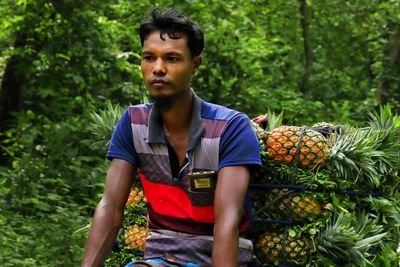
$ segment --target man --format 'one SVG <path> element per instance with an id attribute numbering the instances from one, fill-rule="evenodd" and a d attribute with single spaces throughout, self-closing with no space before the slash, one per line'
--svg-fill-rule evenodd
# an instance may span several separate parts
<path id="1" fill-rule="evenodd" d="M 261 164 L 258 142 L 247 116 L 242 113 L 203 101 L 196 96 L 190 86 L 191 77 L 197 72 L 202 60 L 200 56 L 204 46 L 203 33 L 199 26 L 186 17 L 175 11 L 161 11 L 156 9 L 151 14 L 151 19 L 140 26 L 140 35 L 142 46 L 141 68 L 144 81 L 153 103 L 129 107 L 124 113 L 114 132 L 107 157 L 112 160 L 106 179 L 104 195 L 96 209 L 83 261 L 82 266 L 100 266 L 109 252 L 116 237 L 123 218 L 123 210 L 134 178 L 138 169 L 148 204 L 148 213 L 149 235 L 146 241 L 145 258 L 161 257 L 168 253 L 182 260 L 208 266 L 244 266 L 251 260 L 252 248 L 251 242 L 243 237 L 249 234 L 250 227 L 248 210 L 244 206 L 251 169 Z"/>

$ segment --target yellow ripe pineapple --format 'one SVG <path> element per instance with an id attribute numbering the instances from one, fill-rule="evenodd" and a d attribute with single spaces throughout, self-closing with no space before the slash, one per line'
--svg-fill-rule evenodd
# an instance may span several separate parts
<path id="1" fill-rule="evenodd" d="M 279 163 L 290 164 L 294 161 L 297 153 L 298 153 L 298 163 L 299 167 L 308 168 L 315 168 L 316 166 L 320 166 L 324 164 L 329 155 L 329 151 L 326 138 L 320 133 L 309 128 L 304 128 L 296 126 L 281 126 L 271 131 L 267 139 L 268 153 L 268 157 Z M 301 138 L 300 145 L 299 143 L 300 137 Z"/>
<path id="2" fill-rule="evenodd" d="M 135 224 L 127 228 L 124 235 L 125 241 L 125 242 L 129 248 L 144 252 L 144 248 L 147 235 L 147 227 Z"/>
<path id="3" fill-rule="evenodd" d="M 268 208 L 272 211 L 277 212 L 289 219 L 296 221 L 312 220 L 316 219 L 321 216 L 322 210 L 322 205 L 312 193 L 304 192 L 293 192 L 286 189 L 275 189 L 270 190 L 265 194 L 268 205 Z"/>
<path id="4" fill-rule="evenodd" d="M 132 187 L 130 193 L 130 194 L 126 203 L 125 206 L 128 206 L 132 204 L 139 204 L 143 202 L 145 203 L 146 202 L 146 198 L 145 198 L 143 190 L 138 187 Z"/>
<path id="5" fill-rule="evenodd" d="M 264 263 L 269 263 L 271 264 L 285 261 L 289 263 L 295 263 L 304 262 L 307 258 L 307 256 L 311 253 L 310 246 L 311 243 L 309 239 L 304 237 L 295 237 L 287 236 L 286 239 L 284 234 L 272 231 L 267 231 L 260 236 L 258 241 L 255 246 L 255 251 L 258 258 Z"/>
<path id="6" fill-rule="evenodd" d="M 323 166 L 336 171 L 345 179 L 352 179 L 364 182 L 370 186 L 378 187 L 380 183 L 380 177 L 386 173 L 393 164 L 396 158 L 392 152 L 395 150 L 388 149 L 384 152 L 377 145 L 384 140 L 384 133 L 391 127 L 390 123 L 385 129 L 384 125 L 380 128 L 356 128 L 348 126 L 328 126 L 321 128 L 317 131 L 312 128 L 293 126 L 283 126 L 271 129 L 267 138 L 267 153 L 269 158 L 278 163 L 289 165 L 296 163 L 298 167 L 311 169 Z M 325 137 L 322 132 L 329 136 Z M 377 168 L 382 165 L 384 168 Z M 296 162 L 293 161 L 298 157 Z"/>

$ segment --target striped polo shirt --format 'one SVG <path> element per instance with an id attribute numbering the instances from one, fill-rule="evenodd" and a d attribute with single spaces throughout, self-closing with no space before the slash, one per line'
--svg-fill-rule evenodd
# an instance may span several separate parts
<path id="1" fill-rule="evenodd" d="M 216 182 L 218 170 L 224 167 L 243 165 L 252 167 L 261 165 L 259 144 L 248 117 L 243 113 L 228 108 L 203 101 L 193 93 L 193 98 L 189 142 L 183 166 L 176 172 L 172 172 L 171 161 L 171 150 L 163 130 L 160 111 L 151 104 L 142 104 L 129 107 L 124 113 L 116 127 L 111 140 L 107 158 L 116 158 L 125 160 L 137 166 L 147 201 L 149 229 L 163 229 L 192 234 L 207 235 L 213 235 L 214 215 L 214 190 L 213 186 Z M 244 208 L 239 230 L 242 237 L 250 232 L 249 210 Z M 236 177 L 231 177 L 233 183 Z"/>

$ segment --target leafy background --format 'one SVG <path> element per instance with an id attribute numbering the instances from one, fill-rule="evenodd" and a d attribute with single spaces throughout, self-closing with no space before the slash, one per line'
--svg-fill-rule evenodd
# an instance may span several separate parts
<path id="1" fill-rule="evenodd" d="M 400 107 L 400 2 L 396 0 L 377 1 L 359 0 L 323 0 L 319 1 L 293 0 L 284 1 L 244 0 L 227 1 L 215 0 L 158 1 L 98 0 L 77 1 L 69 0 L 0 0 L 0 145 L 0 266 L 77 266 L 81 258 L 87 233 L 78 230 L 88 225 L 96 204 L 102 194 L 104 178 L 108 164 L 104 158 L 107 149 L 106 136 L 96 135 L 93 114 L 118 103 L 121 107 L 140 102 L 147 95 L 140 74 L 140 44 L 137 34 L 137 26 L 154 6 L 178 9 L 201 24 L 206 34 L 206 46 L 203 65 L 193 81 L 193 87 L 201 98 L 246 112 L 251 118 L 271 110 L 279 113 L 283 109 L 285 122 L 290 124 L 307 125 L 321 121 L 362 125 L 368 112 L 376 109 L 379 104 L 389 103 L 398 114 Z"/>

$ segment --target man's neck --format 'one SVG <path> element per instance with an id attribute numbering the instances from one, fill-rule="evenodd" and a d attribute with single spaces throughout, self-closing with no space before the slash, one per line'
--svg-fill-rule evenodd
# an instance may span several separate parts
<path id="1" fill-rule="evenodd" d="M 187 132 L 190 126 L 190 122 L 192 106 L 192 99 L 193 95 L 192 90 L 188 89 L 187 93 L 177 100 L 171 108 L 167 111 L 161 111 L 161 114 L 164 126 L 166 130 L 170 134 L 181 134 Z"/>

